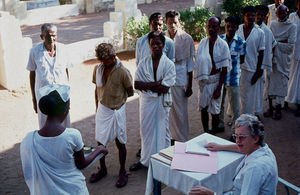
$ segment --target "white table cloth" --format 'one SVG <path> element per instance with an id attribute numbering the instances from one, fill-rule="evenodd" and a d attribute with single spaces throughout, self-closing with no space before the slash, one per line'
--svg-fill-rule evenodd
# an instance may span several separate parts
<path id="1" fill-rule="evenodd" d="M 152 155 L 149 166 L 148 171 L 147 182 L 145 194 L 148 195 L 153 191 L 153 179 L 163 183 L 168 186 L 173 188 L 186 194 L 189 192 L 192 187 L 201 185 L 207 187 L 212 190 L 220 194 L 231 189 L 232 187 L 234 174 L 237 167 L 244 156 L 243 154 L 233 152 L 223 151 L 218 151 L 218 170 L 217 174 L 211 174 L 191 172 L 174 170 L 167 164 L 160 161 L 154 158 L 158 158 L 166 162 L 172 162 L 157 154 Z M 208 142 L 214 142 L 220 144 L 232 144 L 232 142 L 226 140 L 212 135 L 207 133 L 205 133 L 198 136 L 187 142 L 198 140 L 207 139 Z"/>

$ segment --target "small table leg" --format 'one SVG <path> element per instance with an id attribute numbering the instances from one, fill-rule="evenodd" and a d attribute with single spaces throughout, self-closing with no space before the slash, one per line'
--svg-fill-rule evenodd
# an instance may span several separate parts
<path id="1" fill-rule="evenodd" d="M 156 195 L 161 195 L 161 182 L 160 182 L 155 179 L 153 179 L 154 188 L 153 189 L 153 194 Z"/>

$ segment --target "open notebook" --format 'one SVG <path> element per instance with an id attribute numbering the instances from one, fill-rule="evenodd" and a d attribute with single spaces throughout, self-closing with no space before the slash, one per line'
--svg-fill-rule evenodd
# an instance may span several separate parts
<path id="1" fill-rule="evenodd" d="M 200 154 L 209 156 L 212 153 L 204 147 L 204 146 L 208 144 L 208 141 L 205 139 L 197 141 L 195 140 L 196 141 L 191 141 L 186 143 L 186 151 L 184 152 L 189 153 Z"/>

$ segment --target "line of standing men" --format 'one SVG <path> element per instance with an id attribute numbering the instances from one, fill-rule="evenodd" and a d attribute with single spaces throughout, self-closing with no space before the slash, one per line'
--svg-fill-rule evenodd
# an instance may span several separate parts
<path id="1" fill-rule="evenodd" d="M 187 98 L 192 95 L 192 73 L 195 68 L 194 78 L 199 82 L 199 106 L 204 131 L 213 133 L 224 130 L 220 125 L 220 114 L 225 95 L 227 90 L 234 121 L 240 113 L 257 114 L 262 113 L 263 89 L 263 69 L 269 70 L 266 77 L 269 83 L 267 86 L 273 85 L 277 91 L 287 91 L 287 78 L 294 44 L 296 40 L 296 25 L 288 21 L 288 8 L 282 5 L 277 8 L 277 15 L 279 19 L 271 24 L 271 29 L 278 46 L 271 57 L 275 42 L 270 32 L 264 24 L 259 22 L 259 13 L 263 12 L 262 16 L 267 15 L 262 7 L 255 8 L 250 6 L 243 9 L 244 24 L 238 26 L 237 18 L 231 17 L 226 18 L 225 35 L 218 36 L 221 20 L 216 17 L 210 17 L 207 22 L 208 37 L 201 40 L 195 57 L 194 43 L 191 37 L 180 28 L 180 16 L 178 12 L 171 11 L 166 14 L 166 21 L 168 29 L 165 36 L 162 32 L 163 16 L 159 13 L 153 13 L 148 20 L 152 31 L 138 40 L 136 49 L 137 69 L 134 80 L 134 87 L 139 91 L 140 115 L 141 157 L 139 161 L 129 167 L 132 172 L 148 166 L 151 155 L 170 145 L 171 140 L 182 141 L 187 141 L 189 133 L 187 105 Z M 96 85 L 95 98 L 97 108 L 96 121 L 96 139 L 99 145 L 105 145 L 115 139 L 119 151 L 120 167 L 119 179 L 116 184 L 117 188 L 127 185 L 128 177 L 125 169 L 127 136 L 126 127 L 125 104 L 127 97 L 133 95 L 132 79 L 128 70 L 122 66 L 111 44 L 103 43 L 96 48 L 96 54 L 101 64 L 95 67 L 93 75 L 93 81 Z M 34 109 L 41 115 L 37 107 L 38 98 L 37 93 L 39 88 L 47 84 L 55 83 L 68 85 L 68 69 L 71 65 L 63 46 L 56 42 L 57 34 L 57 27 L 51 24 L 43 24 L 41 31 L 41 37 L 43 41 L 31 50 L 30 57 L 27 68 L 30 72 L 30 80 L 32 92 Z M 98 181 L 107 175 L 104 157 L 100 161 L 100 170 L 91 176 L 90 182 Z M 270 99 L 274 96 L 282 102 L 281 94 L 271 94 L 272 90 L 268 87 L 267 92 Z M 208 113 L 212 114 L 212 131 L 208 127 Z M 299 84 L 294 86 L 295 81 L 291 84 L 299 95 Z M 44 123 L 41 116 L 39 117 L 40 129 Z M 295 70 L 300 60 L 294 60 Z M 276 110 L 274 118 L 281 117 Z M 70 122 L 66 122 L 65 127 L 70 126 Z M 255 18 L 260 27 L 254 23 Z M 241 109 L 238 108 L 241 100 Z M 299 10 L 299 0 L 297 4 Z M 272 80 L 274 74 L 274 83 Z"/>

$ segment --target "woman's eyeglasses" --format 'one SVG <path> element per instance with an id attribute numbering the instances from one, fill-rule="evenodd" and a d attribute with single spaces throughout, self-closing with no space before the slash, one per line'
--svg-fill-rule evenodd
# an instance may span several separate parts
<path id="1" fill-rule="evenodd" d="M 249 135 L 240 135 L 232 134 L 232 136 L 236 141 L 237 139 L 241 141 L 245 140 L 248 136 L 251 136 Z"/>

